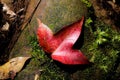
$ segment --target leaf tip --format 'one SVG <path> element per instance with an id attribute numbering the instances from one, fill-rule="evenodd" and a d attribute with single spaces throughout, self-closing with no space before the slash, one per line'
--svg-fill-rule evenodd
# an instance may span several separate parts
<path id="1" fill-rule="evenodd" d="M 40 25 L 42 23 L 40 19 L 38 17 L 37 19 L 37 23 Z"/>

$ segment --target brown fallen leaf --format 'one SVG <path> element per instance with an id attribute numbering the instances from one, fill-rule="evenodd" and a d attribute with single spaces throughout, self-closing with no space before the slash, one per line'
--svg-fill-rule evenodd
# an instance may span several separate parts
<path id="1" fill-rule="evenodd" d="M 7 12 L 5 13 L 8 14 L 10 17 L 11 18 L 16 16 L 16 13 L 9 8 L 11 7 L 8 7 L 8 5 L 6 3 L 2 2 L 3 6 L 3 12 Z"/>
<path id="2" fill-rule="evenodd" d="M 9 30 L 9 26 L 10 26 L 8 22 L 7 22 L 2 26 L 1 30 L 4 31 L 8 31 Z"/>
<path id="3" fill-rule="evenodd" d="M 15 58 L 10 59 L 7 63 L 6 63 L 1 66 L 0 67 L 0 79 L 8 79 L 9 78 L 14 79 L 14 78 L 16 74 L 16 73 L 20 71 L 24 65 L 26 61 L 27 60 L 31 57 L 17 57 Z"/>

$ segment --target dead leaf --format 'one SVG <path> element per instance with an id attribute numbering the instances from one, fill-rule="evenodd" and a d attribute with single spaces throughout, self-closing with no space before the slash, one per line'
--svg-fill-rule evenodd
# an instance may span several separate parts
<path id="1" fill-rule="evenodd" d="M 1 29 L 3 31 L 8 31 L 9 30 L 9 26 L 10 26 L 8 22 L 6 22 Z"/>
<path id="2" fill-rule="evenodd" d="M 15 57 L 17 58 L 13 58 L 8 61 L 8 62 L 1 66 L 0 67 L 0 79 L 6 79 L 10 78 L 14 79 L 14 78 L 16 74 L 17 73 L 21 70 L 24 65 L 26 61 L 27 60 L 31 57 Z"/>
<path id="3" fill-rule="evenodd" d="M 10 15 L 10 18 L 14 17 L 15 15 L 16 17 L 16 13 L 10 9 L 7 5 L 8 4 L 3 3 L 3 11 L 7 13 L 6 14 Z"/>

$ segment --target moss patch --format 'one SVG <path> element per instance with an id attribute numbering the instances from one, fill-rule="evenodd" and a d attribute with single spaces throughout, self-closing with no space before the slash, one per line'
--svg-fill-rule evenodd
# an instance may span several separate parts
<path id="1" fill-rule="evenodd" d="M 90 27 L 86 26 L 84 33 L 84 43 L 82 48 L 81 49 L 86 55 L 89 59 L 90 61 L 94 63 L 94 65 L 91 65 L 93 66 L 83 71 L 79 71 L 80 76 L 81 74 L 82 79 L 77 79 L 80 80 L 97 80 L 95 79 L 100 80 L 106 80 L 110 78 L 113 80 L 117 78 L 114 76 L 118 73 L 114 74 L 117 70 L 119 68 L 115 68 L 119 66 L 119 58 L 120 52 L 119 48 L 120 48 L 118 45 L 120 44 L 120 34 L 112 29 L 111 27 L 104 23 L 98 20 L 99 21 L 95 21 L 94 24 L 94 30 L 92 29 L 93 27 L 89 26 Z M 85 25 L 86 24 L 88 23 L 86 19 L 86 21 Z M 112 75 L 110 74 L 113 73 Z"/>

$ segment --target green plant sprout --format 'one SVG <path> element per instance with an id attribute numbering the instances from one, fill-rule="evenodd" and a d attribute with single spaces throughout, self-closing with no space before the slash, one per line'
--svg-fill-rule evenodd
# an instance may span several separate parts
<path id="1" fill-rule="evenodd" d="M 92 6 L 90 2 L 87 0 L 80 0 L 84 3 L 84 5 L 85 3 L 88 8 Z"/>

